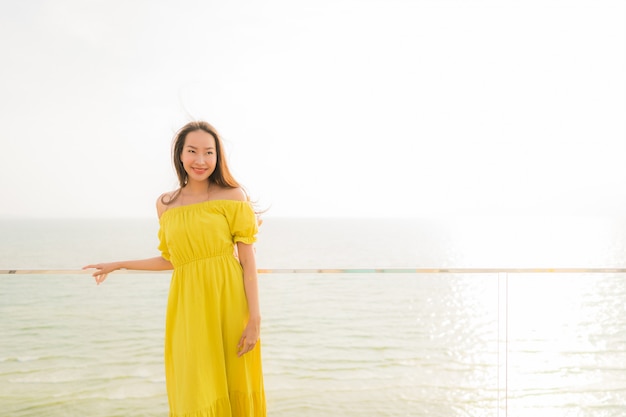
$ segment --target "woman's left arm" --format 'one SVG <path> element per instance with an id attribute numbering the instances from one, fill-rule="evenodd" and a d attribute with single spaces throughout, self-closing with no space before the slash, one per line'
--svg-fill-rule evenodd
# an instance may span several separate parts
<path id="1" fill-rule="evenodd" d="M 238 356 L 240 357 L 254 348 L 258 341 L 260 336 L 260 332 L 261 318 L 259 302 L 258 279 L 256 261 L 254 248 L 252 244 L 246 244 L 238 241 L 237 245 L 238 257 L 243 269 L 243 273 L 244 287 L 248 305 L 249 313 L 249 319 L 238 345 Z"/>

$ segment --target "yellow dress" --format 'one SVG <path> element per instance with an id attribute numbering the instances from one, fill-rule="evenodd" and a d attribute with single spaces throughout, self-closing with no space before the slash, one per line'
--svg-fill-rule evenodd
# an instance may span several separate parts
<path id="1" fill-rule="evenodd" d="M 161 255 L 174 266 L 169 293 L 166 320 L 165 343 L 165 374 L 171 417 L 266 417 L 266 408 L 261 361 L 260 342 L 253 350 L 239 358 L 237 354 L 237 346 L 248 320 L 248 309 L 243 280 L 242 268 L 234 253 L 234 243 L 239 242 L 250 244 L 256 241 L 257 223 L 255 213 L 249 203 L 231 200 L 214 200 L 169 209 L 161 215 L 159 235 Z"/>

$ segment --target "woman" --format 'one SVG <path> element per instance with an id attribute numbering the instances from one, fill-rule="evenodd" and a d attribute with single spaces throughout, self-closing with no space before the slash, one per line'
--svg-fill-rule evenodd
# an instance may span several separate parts
<path id="1" fill-rule="evenodd" d="M 190 122 L 175 135 L 172 155 L 180 186 L 177 190 L 161 195 L 156 202 L 160 225 L 159 235 L 161 256 L 147 259 L 89 265 L 84 268 L 95 268 L 94 277 L 97 284 L 103 283 L 109 273 L 119 269 L 142 270 L 173 270 L 166 317 L 165 359 L 166 381 L 171 417 L 265 416 L 266 412 L 259 340 L 261 318 L 258 297 L 257 270 L 253 244 L 256 240 L 257 226 L 256 216 L 244 192 L 229 171 L 220 137 L 215 129 L 207 122 Z"/>

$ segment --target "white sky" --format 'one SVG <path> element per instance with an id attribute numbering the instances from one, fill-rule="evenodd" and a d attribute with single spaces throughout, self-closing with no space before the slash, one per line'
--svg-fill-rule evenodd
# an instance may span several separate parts
<path id="1" fill-rule="evenodd" d="M 492 0 L 367 0 L 263 1 L 63 0 L 0 2 L 0 217 L 154 217 L 156 196 L 177 186 L 169 155 L 172 134 L 192 117 L 207 119 L 226 137 L 232 171 L 262 205 L 272 205 L 267 216 L 421 216 L 455 214 L 624 214 L 626 206 L 626 1 Z"/>

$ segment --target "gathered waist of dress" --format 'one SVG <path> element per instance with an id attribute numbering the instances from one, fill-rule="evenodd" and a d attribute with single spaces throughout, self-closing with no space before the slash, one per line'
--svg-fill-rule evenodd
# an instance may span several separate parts
<path id="1" fill-rule="evenodd" d="M 190 258 L 185 259 L 179 262 L 173 262 L 174 269 L 193 263 L 204 261 L 212 260 L 216 258 L 220 258 L 229 257 L 236 259 L 234 251 L 230 251 L 228 252 L 218 253 Z"/>

